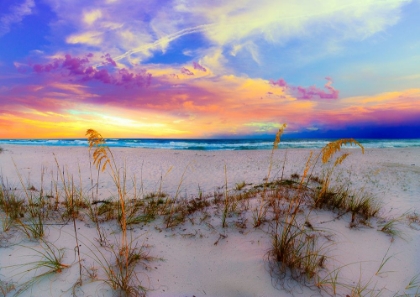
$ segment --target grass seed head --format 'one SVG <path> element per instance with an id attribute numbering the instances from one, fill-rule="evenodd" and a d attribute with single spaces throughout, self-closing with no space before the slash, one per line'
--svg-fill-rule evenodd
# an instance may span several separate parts
<path id="1" fill-rule="evenodd" d="M 328 162 L 332 156 L 333 155 L 340 150 L 342 146 L 347 144 L 354 145 L 352 144 L 357 145 L 362 149 L 362 153 L 364 153 L 364 147 L 357 141 L 351 138 L 349 139 L 339 139 L 339 140 L 328 143 L 321 151 L 322 155 L 322 161 L 324 164 Z M 340 161 L 342 162 L 346 157 L 345 157 Z"/>

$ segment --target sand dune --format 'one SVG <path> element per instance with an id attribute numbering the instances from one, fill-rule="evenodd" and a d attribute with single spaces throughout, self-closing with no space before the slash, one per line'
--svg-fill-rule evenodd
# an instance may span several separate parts
<path id="1" fill-rule="evenodd" d="M 163 204 L 169 196 L 185 201 L 201 197 L 211 201 L 219 192 L 221 203 L 208 205 L 201 210 L 187 215 L 182 222 L 167 228 L 164 214 L 156 216 L 155 221 L 130 225 L 127 231 L 130 239 L 155 259 L 136 266 L 138 281 L 147 289 L 146 296 L 290 296 L 294 295 L 315 296 L 327 296 L 333 292 L 332 280 L 337 270 L 337 296 L 392 296 L 396 295 L 419 296 L 420 272 L 420 226 L 414 215 L 420 211 L 420 148 L 390 149 L 368 149 L 363 155 L 359 149 L 346 149 L 351 155 L 334 169 L 333 184 L 341 184 L 357 193 L 368 193 L 381 204 L 381 212 L 367 222 L 361 221 L 351 228 L 351 215 L 325 209 L 313 209 L 305 205 L 301 220 L 308 220 L 317 231 L 326 257 L 318 276 L 304 283 L 273 274 L 270 269 L 269 252 L 272 247 L 272 234 L 274 226 L 271 209 L 266 214 L 267 220 L 254 229 L 254 217 L 262 202 L 260 194 L 237 202 L 236 209 L 227 213 L 226 228 L 222 227 L 226 183 L 229 195 L 243 193 L 264 182 L 269 174 L 269 180 L 290 180 L 293 172 L 302 176 L 310 149 L 278 150 L 274 152 L 272 171 L 269 173 L 270 151 L 182 151 L 112 148 L 118 168 L 126 168 L 128 197 L 134 195 L 133 180 L 136 180 L 138 200 L 159 191 L 166 194 Z M 75 249 L 76 243 L 72 217 L 52 210 L 44 221 L 44 241 L 62 250 L 64 267 L 32 284 L 20 296 L 101 296 L 119 296 L 106 281 L 107 276 L 101 264 L 104 259 L 112 261 L 112 247 L 121 243 L 121 227 L 115 219 L 100 221 L 100 227 L 107 240 L 106 247 L 100 247 L 96 224 L 88 217 L 86 208 L 81 208 L 75 220 L 81 255 L 80 265 Z M 88 148 L 72 147 L 46 147 L 3 145 L 4 151 L 0 155 L 0 166 L 4 192 L 27 199 L 19 178 L 19 173 L 27 190 L 34 197 L 38 197 L 41 188 L 46 199 L 54 200 L 56 195 L 55 182 L 59 192 L 63 193 L 63 184 L 58 176 L 64 172 L 68 182 L 72 176 L 76 189 L 81 189 L 89 202 L 117 197 L 115 185 L 108 170 L 99 174 L 98 196 L 96 196 L 97 171 L 91 163 Z M 2 291 L 11 291 L 6 296 L 13 296 L 26 283 L 49 269 L 44 267 L 26 272 L 35 265 L 20 265 L 39 260 L 39 251 L 45 251 L 46 244 L 28 237 L 18 224 L 14 224 L 6 231 L 2 231 L 0 239 L 0 276 Z M 396 232 L 394 236 L 377 230 L 392 219 L 396 219 L 393 227 Z M 321 177 L 330 164 L 321 166 L 320 161 L 314 170 L 314 176 Z M 79 267 L 82 267 L 82 286 L 73 286 L 79 281 Z M 3 209 L 1 213 L 3 230 L 7 216 Z M 22 223 L 30 217 L 26 211 Z M 236 190 L 241 183 L 245 183 L 243 189 Z"/>

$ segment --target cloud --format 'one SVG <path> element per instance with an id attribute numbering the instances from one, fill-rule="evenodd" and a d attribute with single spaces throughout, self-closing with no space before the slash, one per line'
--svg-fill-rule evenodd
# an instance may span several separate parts
<path id="1" fill-rule="evenodd" d="M 158 39 L 152 43 L 142 45 L 136 48 L 129 50 L 122 54 L 113 58 L 117 61 L 128 57 L 131 55 L 138 53 L 144 53 L 150 50 L 162 49 L 166 49 L 170 42 L 174 41 L 183 36 L 188 35 L 194 33 L 204 32 L 207 28 L 213 25 L 203 24 L 205 25 L 199 25 L 194 27 L 183 29 L 171 34 L 169 34 Z"/>
<path id="2" fill-rule="evenodd" d="M 342 50 L 344 43 L 349 40 L 359 41 L 370 37 L 398 23 L 401 13 L 401 7 L 408 1 L 404 0 L 355 0 L 345 3 L 335 0 L 303 0 L 299 2 L 263 0 L 257 2 L 249 0 L 215 1 L 204 2 L 193 0 L 180 0 L 144 1 L 137 2 L 129 0 L 108 2 L 93 0 L 88 4 L 82 0 L 65 1 L 57 0 L 45 0 L 57 15 L 57 21 L 50 23 L 58 37 L 87 51 L 97 50 L 95 54 L 109 52 L 115 61 L 126 66 L 141 65 L 156 53 L 165 55 L 172 46 L 179 47 L 179 52 L 187 53 L 193 59 L 201 62 L 214 73 L 221 75 L 241 73 L 250 76 L 254 76 L 255 64 L 266 66 L 271 62 L 267 50 L 278 53 L 292 41 L 293 52 L 298 53 L 300 49 L 311 48 L 316 43 L 318 49 L 305 56 L 318 60 L 326 57 L 317 53 L 331 52 L 331 44 L 335 50 Z M 174 42 L 188 35 L 198 36 L 200 42 L 183 45 Z M 234 59 L 241 59 L 240 67 L 228 67 L 239 62 Z M 286 59 L 284 55 L 278 59 Z M 180 63 L 174 60 L 173 64 Z M 234 56 L 240 51 L 240 55 Z"/>
<path id="3" fill-rule="evenodd" d="M 186 75 L 191 76 L 195 74 L 186 68 L 184 67 L 181 68 L 181 73 Z"/>
<path id="4" fill-rule="evenodd" d="M 270 85 L 275 86 L 282 87 L 293 96 L 298 99 L 338 99 L 339 91 L 335 89 L 332 85 L 332 80 L 330 77 L 326 77 L 327 82 L 324 86 L 328 91 L 321 90 L 314 86 L 307 87 L 307 88 L 300 86 L 294 86 L 290 85 L 282 78 L 276 81 L 270 79 Z"/>
<path id="5" fill-rule="evenodd" d="M 33 67 L 33 71 L 37 73 L 48 72 L 49 72 L 59 67 L 59 62 L 58 60 L 52 61 L 54 62 L 43 64 L 35 64 Z M 24 68 L 21 66 L 17 66 L 18 70 Z"/>
<path id="6" fill-rule="evenodd" d="M 331 81 L 328 81 L 325 85 L 325 87 L 329 92 L 316 88 L 318 87 L 313 86 L 306 88 L 300 86 L 296 87 L 291 87 L 292 92 L 295 97 L 299 99 L 318 99 L 316 98 L 323 99 L 337 99 L 339 94 L 339 91 L 335 89 L 331 86 Z"/>
<path id="7" fill-rule="evenodd" d="M 83 21 L 88 24 L 91 25 L 97 20 L 101 18 L 102 17 L 102 13 L 100 9 L 95 9 L 93 10 L 84 12 L 83 17 Z"/>
<path id="8" fill-rule="evenodd" d="M 193 61 L 193 65 L 194 69 L 201 70 L 201 71 L 205 72 L 208 70 L 205 68 L 197 62 Z"/>
<path id="9" fill-rule="evenodd" d="M 212 24 L 206 31 L 207 36 L 220 44 L 225 44 L 237 40 L 243 40 L 247 38 L 261 36 L 269 42 L 282 42 L 290 37 L 303 36 L 313 29 L 317 30 L 322 29 L 334 30 L 348 38 L 364 38 L 382 30 L 398 21 L 399 9 L 408 1 L 402 0 L 390 0 L 386 1 L 370 0 L 357 0 L 344 3 L 332 0 L 320 1 L 305 0 L 297 2 L 288 2 L 278 1 L 274 10 L 272 0 L 262 0 L 257 2 L 250 0 L 234 0 L 229 2 L 221 1 L 208 3 L 192 2 L 176 10 L 188 13 L 197 22 Z"/>
<path id="10" fill-rule="evenodd" d="M 143 69 L 132 72 L 125 68 L 117 69 L 117 64 L 108 53 L 102 56 L 101 57 L 102 61 L 100 64 L 100 69 L 92 65 L 91 60 L 94 56 L 94 55 L 90 53 L 83 57 L 74 57 L 69 54 L 65 54 L 64 58 L 55 58 L 52 62 L 43 64 L 36 64 L 32 66 L 32 71 L 38 74 L 52 72 L 56 70 L 61 70 L 61 73 L 70 79 L 75 78 L 78 82 L 99 81 L 105 84 L 110 84 L 118 86 L 133 87 L 149 87 L 152 75 Z"/>
<path id="11" fill-rule="evenodd" d="M 103 33 L 99 31 L 88 31 L 80 34 L 73 34 L 69 36 L 66 38 L 66 42 L 70 44 L 82 44 L 93 45 L 98 46 L 102 44 L 103 40 Z"/>
<path id="12" fill-rule="evenodd" d="M 277 81 L 270 80 L 270 84 L 274 86 L 285 87 L 287 87 L 287 84 L 285 80 L 281 78 Z"/>
<path id="13" fill-rule="evenodd" d="M 317 112 L 320 119 L 323 119 L 324 125 L 333 129 L 344 128 L 347 126 L 363 126 L 363 123 L 367 123 L 386 126 L 391 124 L 396 125 L 418 121 L 420 117 L 420 89 L 408 89 L 400 92 L 389 92 L 381 93 L 370 96 L 363 96 L 351 97 L 340 99 L 339 104 L 331 104 L 330 109 L 321 102 Z"/>
<path id="14" fill-rule="evenodd" d="M 164 12 L 153 16 L 153 23 L 157 38 L 153 43 L 129 50 L 122 55 L 116 57 L 118 60 L 141 51 L 158 49 L 158 47 L 167 48 L 171 42 L 186 35 L 199 33 L 207 39 L 209 46 L 221 48 L 229 53 L 235 52 L 235 48 L 239 46 L 247 49 L 251 58 L 260 64 L 259 48 L 256 44 L 262 44 L 262 40 L 266 44 L 283 45 L 293 39 L 307 38 L 312 35 L 322 36 L 323 42 L 327 47 L 335 43 L 334 49 L 340 48 L 340 42 L 351 40 L 362 40 L 382 31 L 398 22 L 401 8 L 408 1 L 402 0 L 390 0 L 386 1 L 370 0 L 356 0 L 345 4 L 334 0 L 320 1 L 305 0 L 297 2 L 289 2 L 279 1 L 275 3 L 276 9 L 273 9 L 273 0 L 262 0 L 257 2 L 249 0 L 233 0 L 231 1 L 215 1 L 204 3 L 196 1 L 174 1 L 175 5 L 162 8 Z M 226 57 L 226 52 L 222 55 Z"/>
<path id="15" fill-rule="evenodd" d="M 32 14 L 32 9 L 35 5 L 34 0 L 25 0 L 23 3 L 10 7 L 10 12 L 7 14 L 2 15 L 0 18 L 0 36 L 7 34 L 10 30 L 10 28 L 14 23 L 18 23 L 22 21 L 25 16 Z M 2 6 L 4 10 L 5 8 L 5 4 L 4 2 Z"/>
<path id="16" fill-rule="evenodd" d="M 115 61 L 111 58 L 110 54 L 106 53 L 108 54 L 106 54 L 100 58 L 104 58 L 105 60 L 105 61 L 101 63 L 104 65 L 109 64 L 115 67 L 117 67 L 117 65 Z"/>
<path id="17" fill-rule="evenodd" d="M 59 130 L 53 123 L 64 123 L 73 127 L 68 137 L 76 137 L 83 127 L 103 126 L 107 134 L 124 137 L 154 137 L 158 136 L 169 137 L 176 135 L 180 137 L 210 137 L 216 135 L 249 135 L 253 133 L 275 133 L 275 123 L 287 122 L 293 131 L 301 131 L 309 127 L 317 127 L 321 129 L 345 127 L 351 124 L 365 123 L 394 124 L 402 123 L 420 117 L 420 90 L 417 89 L 366 96 L 343 98 L 336 100 L 299 100 L 306 96 L 314 99 L 335 97 L 331 78 L 327 78 L 325 90 L 314 87 L 303 88 L 305 95 L 295 96 L 299 87 L 290 85 L 284 80 L 271 81 L 255 78 L 240 77 L 232 75 L 207 77 L 203 79 L 181 75 L 176 79 L 162 72 L 159 76 L 154 74 L 153 83 L 146 88 L 125 88 L 121 90 L 120 85 L 134 84 L 145 85 L 144 74 L 137 78 L 133 70 L 115 68 L 111 57 L 107 55 L 97 58 L 104 63 L 96 68 L 90 64 L 96 57 L 88 55 L 80 57 L 68 56 L 39 66 L 39 73 L 44 75 L 36 76 L 38 83 L 10 87 L 0 93 L 0 105 L 7 113 L 0 114 L 0 120 L 15 122 L 15 127 L 22 127 L 20 132 L 13 130 L 17 135 L 38 129 L 39 138 Z M 84 77 L 89 81 L 98 81 L 102 84 L 85 84 Z M 180 68 L 168 69 L 165 72 L 170 73 Z"/>

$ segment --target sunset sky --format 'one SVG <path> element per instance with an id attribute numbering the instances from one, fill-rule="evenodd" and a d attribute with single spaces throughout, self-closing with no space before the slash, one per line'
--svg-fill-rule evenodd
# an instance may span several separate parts
<path id="1" fill-rule="evenodd" d="M 56 0 L 0 0 L 0 138 L 82 138 L 88 128 L 98 129 L 105 137 L 184 138 L 255 137 L 273 134 L 282 122 L 288 124 L 286 134 L 298 137 L 420 137 L 420 0 L 300 0 L 296 1 L 258 0 Z"/>

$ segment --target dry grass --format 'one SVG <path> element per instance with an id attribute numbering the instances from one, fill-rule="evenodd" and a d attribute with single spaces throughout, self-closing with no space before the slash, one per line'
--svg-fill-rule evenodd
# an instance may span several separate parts
<path id="1" fill-rule="evenodd" d="M 350 226 L 356 226 L 361 220 L 366 221 L 370 220 L 373 217 L 377 216 L 380 210 L 381 206 L 374 197 L 367 193 L 362 191 L 352 191 L 347 186 L 341 185 L 325 189 L 321 192 L 316 192 L 314 204 L 313 203 L 314 208 L 323 209 L 327 209 L 339 212 L 341 216 L 347 213 L 351 213 L 351 219 Z"/>
<path id="2" fill-rule="evenodd" d="M 139 246 L 136 244 L 137 239 L 129 238 L 131 239 L 123 247 L 120 242 L 103 247 L 88 248 L 93 256 L 95 261 L 105 274 L 105 278 L 101 279 L 97 279 L 97 272 L 87 268 L 87 270 L 92 278 L 96 281 L 101 281 L 107 284 L 115 291 L 118 296 L 145 296 L 147 289 L 142 283 L 144 282 L 139 278 L 139 274 L 136 269 L 139 263 L 147 268 L 147 263 L 156 259 L 148 255 L 148 246 L 143 245 Z"/>
<path id="3" fill-rule="evenodd" d="M 263 190 L 261 194 L 261 199 L 260 206 L 255 208 L 254 213 L 254 227 L 258 227 L 259 226 L 266 221 L 265 218 L 267 211 L 266 206 L 267 208 L 266 197 L 266 189 L 267 191 L 266 183 L 264 183 L 263 188 Z M 270 179 L 274 162 L 274 151 L 277 149 L 281 139 L 281 135 L 283 134 L 284 130 L 287 126 L 286 124 L 282 124 L 276 134 L 270 156 L 268 172 L 267 174 L 266 181 L 268 182 Z"/>
<path id="4" fill-rule="evenodd" d="M 268 259 L 273 275 L 280 280 L 287 278 L 291 278 L 299 282 L 310 283 L 323 267 L 326 256 L 323 253 L 324 247 L 318 243 L 318 234 L 310 229 L 303 227 L 305 226 L 294 219 L 291 222 L 281 224 L 276 222 L 275 228 L 271 231 L 272 241 L 272 247 L 268 254 Z"/>
<path id="5" fill-rule="evenodd" d="M 102 135 L 96 131 L 92 129 L 88 129 L 86 133 L 87 138 L 89 145 L 89 150 L 94 149 L 93 154 L 93 162 L 98 170 L 105 171 L 108 166 L 112 178 L 117 189 L 121 212 L 120 224 L 122 228 L 122 246 L 127 245 L 126 232 L 126 216 L 125 212 L 126 188 L 127 177 L 125 168 L 121 171 L 117 165 L 111 150 L 106 146 L 106 142 Z M 128 253 L 125 257 L 128 258 Z"/>
<path id="6" fill-rule="evenodd" d="M 9 282 L 5 282 L 1 280 L 0 281 L 0 292 L 3 297 L 5 297 L 11 292 L 16 289 L 14 284 Z"/>
<path id="7" fill-rule="evenodd" d="M 41 240 L 41 250 L 29 247 L 25 247 L 35 252 L 33 253 L 38 256 L 39 260 L 19 265 L 16 265 L 17 267 L 26 266 L 30 267 L 23 272 L 27 273 L 32 271 L 36 272 L 41 269 L 45 272 L 38 273 L 29 280 L 23 283 L 16 286 L 17 290 L 15 296 L 19 295 L 33 286 L 39 283 L 43 280 L 58 273 L 61 273 L 63 269 L 68 269 L 71 265 L 63 263 L 64 249 L 59 249 L 53 244 L 45 240 Z"/>
<path id="8" fill-rule="evenodd" d="M 395 218 L 381 220 L 378 224 L 378 231 L 380 231 L 390 236 L 392 241 L 397 237 L 404 239 L 403 233 L 401 229 L 398 226 L 401 221 L 402 221 L 402 217 L 399 217 Z"/>

